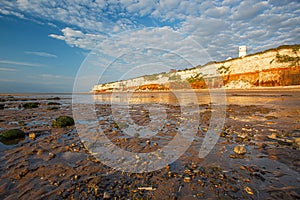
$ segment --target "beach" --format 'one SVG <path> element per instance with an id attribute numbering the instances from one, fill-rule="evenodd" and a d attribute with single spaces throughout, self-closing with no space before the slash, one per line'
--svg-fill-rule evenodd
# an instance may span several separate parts
<path id="1" fill-rule="evenodd" d="M 119 170 L 118 165 L 113 168 L 103 162 L 91 152 L 91 143 L 84 141 L 86 135 L 78 130 L 90 130 L 89 123 L 79 120 L 80 116 L 84 121 L 86 115 L 78 116 L 75 110 L 80 108 L 72 98 L 72 94 L 4 94 L 0 96 L 2 106 L 0 128 L 1 133 L 11 129 L 20 129 L 26 133 L 25 137 L 1 141 L 0 146 L 0 199 L 167 199 L 300 199 L 300 88 L 274 88 L 225 90 L 223 103 L 210 101 L 219 98 L 220 91 L 201 90 L 197 91 L 161 92 L 150 92 L 87 94 L 80 95 L 92 99 L 91 104 L 80 103 L 87 115 L 90 108 L 95 110 L 97 124 L 105 136 L 117 147 L 126 151 L 137 153 L 146 153 L 158 151 L 171 142 L 179 131 L 193 132 L 193 126 L 189 127 L 188 122 L 197 122 L 197 127 L 189 145 L 179 158 L 157 170 L 141 171 L 141 166 L 134 166 L 130 161 L 125 171 Z M 224 110 L 224 125 L 214 134 L 218 134 L 216 142 L 209 153 L 204 157 L 199 157 L 199 152 L 211 127 L 215 113 L 220 104 Z M 132 133 L 125 134 L 127 118 L 122 117 L 120 105 L 127 106 L 130 122 L 140 127 L 150 127 L 155 135 L 136 135 Z M 76 125 L 67 126 L 62 128 L 52 127 L 52 122 L 59 116 L 74 117 Z M 37 108 L 24 108 L 23 103 L 34 102 L 40 103 Z M 138 167 L 139 172 L 127 170 Z M 120 164 L 127 163 L 124 157 Z M 196 120 L 187 116 L 197 116 Z"/>

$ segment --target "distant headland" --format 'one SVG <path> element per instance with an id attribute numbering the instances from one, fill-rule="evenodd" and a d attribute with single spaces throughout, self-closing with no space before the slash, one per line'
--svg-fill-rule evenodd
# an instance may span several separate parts
<path id="1" fill-rule="evenodd" d="M 95 85 L 92 89 L 92 92 L 99 93 L 117 91 L 162 91 L 186 89 L 226 88 L 239 89 L 262 87 L 287 86 L 300 85 L 300 44 L 296 44 L 294 45 L 285 45 L 248 55 L 246 55 L 246 47 L 244 46 L 239 47 L 239 58 L 229 58 L 226 60 L 217 62 L 215 61 L 209 62 L 202 66 L 197 66 L 193 68 L 182 70 L 169 70 L 171 71 L 157 74 L 147 75 L 131 79 Z"/>

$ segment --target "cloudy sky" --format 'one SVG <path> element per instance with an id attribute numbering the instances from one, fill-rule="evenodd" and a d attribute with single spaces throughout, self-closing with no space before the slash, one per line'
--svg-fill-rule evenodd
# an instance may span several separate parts
<path id="1" fill-rule="evenodd" d="M 63 0 L 0 0 L 0 93 L 9 92 L 71 92 L 76 75 L 76 81 L 83 83 L 81 90 L 87 90 L 98 81 L 102 82 L 118 80 L 147 73 L 166 71 L 171 68 L 180 69 L 203 64 L 212 60 L 220 61 L 229 57 L 238 57 L 238 45 L 247 45 L 248 54 L 285 44 L 293 44 L 300 43 L 300 4 L 299 0 L 270 0 L 266 1 L 246 0 L 209 0 L 205 1 L 173 0 Z"/>

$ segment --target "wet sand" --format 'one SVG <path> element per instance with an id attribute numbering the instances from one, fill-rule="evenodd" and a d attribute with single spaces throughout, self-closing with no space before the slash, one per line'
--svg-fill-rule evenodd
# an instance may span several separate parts
<path id="1" fill-rule="evenodd" d="M 22 139 L 0 143 L 0 199 L 149 199 L 300 199 L 300 140 L 300 89 L 295 89 L 265 90 L 227 90 L 226 95 L 226 118 L 223 130 L 219 132 L 220 136 L 212 151 L 204 158 L 198 158 L 199 151 L 210 124 L 210 120 L 214 111 L 208 91 L 197 92 L 199 111 L 199 128 L 190 147 L 178 160 L 157 171 L 141 173 L 134 173 L 117 171 L 103 164 L 92 155 L 81 141 L 75 126 L 63 128 L 52 128 L 51 123 L 55 118 L 63 115 L 72 116 L 72 104 L 71 95 L 61 95 L 59 100 L 47 100 L 58 95 L 23 95 L 1 96 L 1 104 L 5 104 L 4 109 L 0 111 L 0 131 L 16 128 L 24 130 L 27 134 L 34 133 L 38 136 L 34 141 L 27 136 Z M 122 104 L 128 100 L 128 95 L 119 93 L 97 95 L 95 98 L 98 122 L 107 137 L 118 147 L 127 151 L 144 153 L 156 151 L 171 141 L 184 121 L 181 106 L 191 106 L 188 92 L 181 92 L 178 96 L 165 92 L 154 92 L 152 93 L 137 93 L 130 95 L 130 104 L 129 109 L 132 120 L 139 126 L 146 126 L 153 120 L 157 125 L 157 134 L 150 138 L 139 138 L 124 134 L 120 125 L 116 126 L 114 120 L 110 117 L 113 115 L 112 104 Z M 158 119 L 150 118 L 149 105 L 154 104 L 165 109 L 165 120 L 162 124 Z M 39 108 L 23 109 L 18 106 L 26 102 L 40 102 Z M 239 155 L 234 152 L 234 146 L 243 145 L 247 152 L 243 155 Z M 56 102 L 62 105 L 50 106 L 48 102 Z M 59 107 L 55 111 L 50 107 Z M 183 98 L 179 103 L 178 98 Z"/>

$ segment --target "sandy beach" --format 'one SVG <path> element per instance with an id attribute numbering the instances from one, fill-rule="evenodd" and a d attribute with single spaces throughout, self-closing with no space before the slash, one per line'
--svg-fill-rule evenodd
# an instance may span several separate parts
<path id="1" fill-rule="evenodd" d="M 0 126 L 1 133 L 11 129 L 19 129 L 25 132 L 26 136 L 22 138 L 3 140 L 0 144 L 0 199 L 7 199 L 300 199 L 300 88 L 277 89 L 227 90 L 226 95 L 226 115 L 224 127 L 219 132 L 218 141 L 209 154 L 204 158 L 199 158 L 199 151 L 211 122 L 211 117 L 215 111 L 210 101 L 210 94 L 206 91 L 196 91 L 198 102 L 191 102 L 198 107 L 199 127 L 188 149 L 174 162 L 156 171 L 141 173 L 122 172 L 105 165 L 94 156 L 83 142 L 74 125 L 61 128 L 52 128 L 52 121 L 60 116 L 68 116 L 73 117 L 72 106 L 72 94 L 37 94 L 1 95 Z M 183 91 L 179 96 L 183 101 L 178 101 L 178 96 L 165 92 L 154 92 L 152 93 L 135 93 L 130 95 L 129 110 L 132 121 L 140 127 L 147 126 L 152 120 L 157 130 L 157 134 L 149 138 L 142 138 L 124 134 L 121 124 L 116 125 L 113 116 L 112 104 L 121 104 L 128 100 L 127 94 L 101 94 L 93 96 L 99 125 L 108 139 L 120 148 L 127 151 L 145 153 L 159 150 L 174 138 L 183 123 L 189 120 L 183 118 L 182 107 L 191 105 L 189 95 Z M 150 116 L 149 105 L 155 105 L 165 109 L 165 122 Z M 39 107 L 26 109 L 21 106 L 27 102 L 39 102 Z M 33 133 L 35 138 L 29 137 Z"/>

